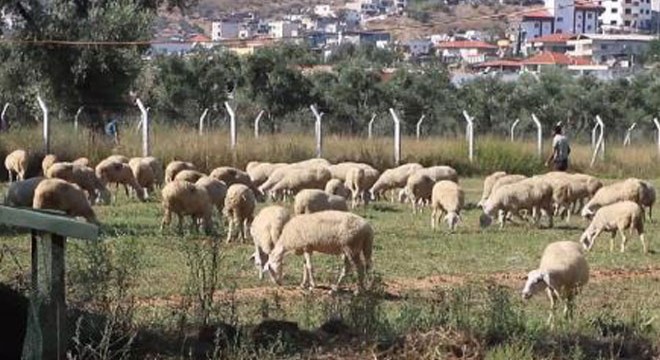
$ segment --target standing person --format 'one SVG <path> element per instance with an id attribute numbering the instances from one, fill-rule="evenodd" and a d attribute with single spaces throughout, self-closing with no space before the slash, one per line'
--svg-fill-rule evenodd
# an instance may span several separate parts
<path id="1" fill-rule="evenodd" d="M 116 117 L 112 117 L 105 126 L 105 132 L 107 136 L 111 138 L 115 145 L 119 145 L 119 137 L 118 126 Z"/>
<path id="2" fill-rule="evenodd" d="M 563 136 L 562 128 L 559 124 L 554 127 L 554 134 L 552 144 L 553 149 L 552 153 L 545 163 L 547 167 L 552 160 L 553 164 L 554 171 L 566 171 L 568 167 L 568 163 L 569 157 L 571 151 L 568 139 L 564 134 Z"/>

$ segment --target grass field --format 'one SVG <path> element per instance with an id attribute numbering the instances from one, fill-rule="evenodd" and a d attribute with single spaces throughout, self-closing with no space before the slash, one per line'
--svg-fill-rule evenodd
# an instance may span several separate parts
<path id="1" fill-rule="evenodd" d="M 161 210 L 158 202 L 139 203 L 120 194 L 116 204 L 96 207 L 103 226 L 103 245 L 86 244 L 75 240 L 69 241 L 67 257 L 68 299 L 71 306 L 95 313 L 116 315 L 118 308 L 130 308 L 132 314 L 121 331 L 156 333 L 148 342 L 142 334 L 134 341 L 132 358 L 180 358 L 186 356 L 180 341 L 187 329 L 196 324 L 223 321 L 246 329 L 266 318 L 295 321 L 305 329 L 315 329 L 330 317 L 341 317 L 355 333 L 347 339 L 301 347 L 269 348 L 258 356 L 284 357 L 349 358 L 379 357 L 384 358 L 584 358 L 652 358 L 658 355 L 658 322 L 660 318 L 660 252 L 643 255 L 637 237 L 630 238 L 626 254 L 608 252 L 608 236 L 602 235 L 588 257 L 593 276 L 578 300 L 578 313 L 573 323 L 560 322 L 555 330 L 545 325 L 548 301 L 541 295 L 524 304 L 518 293 L 524 284 L 523 276 L 536 266 L 545 245 L 556 240 L 577 239 L 587 222 L 575 216 L 570 225 L 558 220 L 554 229 L 538 228 L 522 222 L 499 230 L 495 226 L 482 231 L 478 226 L 479 209 L 468 210 L 456 233 L 450 234 L 444 226 L 433 233 L 430 228 L 430 209 L 414 216 L 407 206 L 383 202 L 356 211 L 370 221 L 376 232 L 372 286 L 368 295 L 354 297 L 348 292 L 354 284 L 350 276 L 343 293 L 328 296 L 327 287 L 338 275 L 339 258 L 321 255 L 313 256 L 317 283 L 326 288 L 304 291 L 297 287 L 301 277 L 302 258 L 291 254 L 285 258 L 285 286 L 277 287 L 266 278 L 261 282 L 252 263 L 248 259 L 253 247 L 248 244 L 220 244 L 217 270 L 212 271 L 211 238 L 193 235 L 178 236 L 171 230 L 159 233 Z M 0 228 L 0 243 L 3 250 L 0 265 L 0 281 L 21 285 L 29 267 L 29 244 L 27 234 Z M 482 178 L 462 179 L 468 203 L 476 203 L 481 194 Z M 657 242 L 658 222 L 646 223 L 652 250 L 660 250 Z M 243 348 L 224 356 L 252 358 L 256 353 Z M 224 227 L 219 227 L 217 238 L 224 240 Z"/>

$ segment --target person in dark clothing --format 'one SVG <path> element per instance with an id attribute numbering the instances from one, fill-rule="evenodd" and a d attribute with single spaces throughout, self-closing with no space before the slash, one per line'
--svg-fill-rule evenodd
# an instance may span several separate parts
<path id="1" fill-rule="evenodd" d="M 568 139 L 563 133 L 561 125 L 554 126 L 554 135 L 552 145 L 552 153 L 545 163 L 546 167 L 552 161 L 554 170 L 559 171 L 566 171 L 568 167 L 569 156 L 571 151 Z"/>

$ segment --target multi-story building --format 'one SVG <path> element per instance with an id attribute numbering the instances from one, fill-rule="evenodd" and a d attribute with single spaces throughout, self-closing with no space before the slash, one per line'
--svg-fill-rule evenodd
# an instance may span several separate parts
<path id="1" fill-rule="evenodd" d="M 608 63 L 613 64 L 617 62 L 636 63 L 635 58 L 645 53 L 648 48 L 649 44 L 655 37 L 650 35 L 632 34 L 588 34 L 577 36 L 567 42 L 574 49 L 567 52 L 568 55 L 576 57 L 590 58 L 595 63 L 601 64 Z"/>
<path id="2" fill-rule="evenodd" d="M 212 23 L 211 36 L 211 40 L 216 41 L 230 39 L 235 39 L 239 38 L 240 33 L 241 29 L 241 24 L 238 20 L 230 19 L 223 19 L 225 20 L 215 21 Z"/>
<path id="3" fill-rule="evenodd" d="M 600 19 L 602 29 L 609 32 L 625 31 L 626 32 L 636 32 L 642 30 L 649 30 L 651 26 L 652 15 L 651 11 L 652 9 L 651 0 L 602 0 L 598 2 L 604 7 L 605 11 L 601 14 Z"/>
<path id="4" fill-rule="evenodd" d="M 269 35 L 275 38 L 284 38 L 297 37 L 299 32 L 299 24 L 295 22 L 287 21 L 274 21 L 269 24 L 270 28 Z"/>

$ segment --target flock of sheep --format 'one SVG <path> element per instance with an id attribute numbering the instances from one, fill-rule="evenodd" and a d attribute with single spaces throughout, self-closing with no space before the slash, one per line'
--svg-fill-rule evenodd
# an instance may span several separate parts
<path id="1" fill-rule="evenodd" d="M 79 216 L 98 224 L 92 205 L 109 204 L 116 199 L 108 189 L 109 184 L 123 185 L 126 194 L 144 201 L 160 188 L 163 213 L 161 231 L 170 225 L 172 215 L 178 216 L 178 232 L 183 232 L 184 217 L 191 217 L 191 231 L 197 231 L 201 225 L 208 234 L 214 231 L 214 207 L 221 222 L 228 222 L 227 242 L 251 237 L 255 247 L 252 256 L 260 274 L 267 273 L 279 285 L 282 281 L 283 256 L 291 252 L 304 256 L 302 287 L 315 287 L 311 255 L 315 252 L 342 256 L 344 265 L 333 291 L 337 289 L 346 274 L 355 268 L 358 276 L 357 292 L 364 288 L 364 273 L 371 267 L 374 230 L 365 219 L 348 211 L 376 200 L 404 201 L 410 203 L 414 214 L 423 206 L 432 207 L 431 226 L 434 230 L 442 217 L 452 232 L 461 222 L 461 212 L 465 205 L 465 195 L 459 184 L 457 171 L 447 166 L 424 167 L 418 164 L 407 164 L 380 172 L 368 164 L 349 162 L 331 164 L 323 159 L 312 159 L 295 163 L 276 163 L 250 162 L 244 171 L 233 167 L 218 167 L 207 175 L 197 170 L 193 163 L 174 161 L 165 166 L 155 157 L 129 158 L 119 155 L 110 156 L 91 169 L 89 159 L 81 158 L 71 162 L 62 162 L 53 155 L 46 155 L 42 163 L 43 176 L 25 179 L 28 157 L 27 151 L 15 150 L 4 159 L 11 183 L 4 200 L 7 205 L 61 210 L 72 216 Z M 612 232 L 611 251 L 617 231 L 622 237 L 620 250 L 624 252 L 626 242 L 625 229 L 638 232 L 645 253 L 649 251 L 644 235 L 645 207 L 650 218 L 656 189 L 648 182 L 632 178 L 605 186 L 599 179 L 589 175 L 552 172 L 531 177 L 497 172 L 485 178 L 482 197 L 477 205 L 483 209 L 479 224 L 485 228 L 497 217 L 501 228 L 514 217 L 538 223 L 543 215 L 551 228 L 556 215 L 570 221 L 571 214 L 578 213 L 591 221 L 578 242 L 565 241 L 549 244 L 544 252 L 539 268 L 529 273 L 523 292 L 525 298 L 545 289 L 553 307 L 557 299 L 566 301 L 566 311 L 580 287 L 588 282 L 589 272 L 584 251 L 590 249 L 601 232 Z M 255 215 L 258 201 L 280 202 L 293 198 L 293 212 L 283 205 L 267 205 Z"/>

